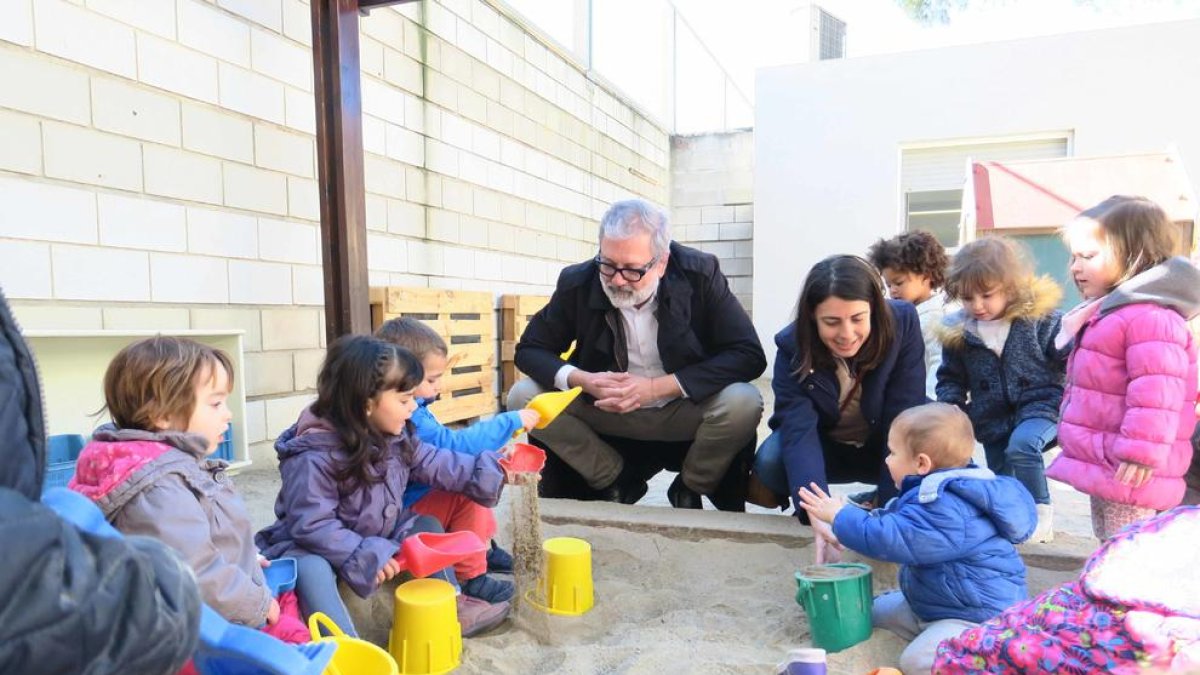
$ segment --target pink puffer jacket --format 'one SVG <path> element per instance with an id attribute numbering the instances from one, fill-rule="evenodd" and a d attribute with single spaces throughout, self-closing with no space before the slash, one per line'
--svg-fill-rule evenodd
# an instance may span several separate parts
<path id="1" fill-rule="evenodd" d="M 1109 311 L 1111 295 L 1085 324 L 1068 361 L 1066 389 L 1062 405 L 1058 440 L 1062 453 L 1047 470 L 1047 476 L 1070 484 L 1083 492 L 1109 501 L 1162 510 L 1179 505 L 1185 490 L 1184 479 L 1192 454 L 1190 439 L 1196 421 L 1195 406 L 1197 391 L 1197 345 L 1182 314 L 1191 311 L 1146 301 L 1120 305 Z M 1137 489 L 1115 481 L 1116 469 L 1122 460 L 1153 467 L 1153 478 Z"/>

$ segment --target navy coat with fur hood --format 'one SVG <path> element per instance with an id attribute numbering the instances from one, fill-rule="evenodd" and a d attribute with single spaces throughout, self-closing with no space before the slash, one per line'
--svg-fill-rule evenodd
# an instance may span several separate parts
<path id="1" fill-rule="evenodd" d="M 900 564 L 900 588 L 914 613 L 922 620 L 959 619 L 978 623 L 985 621 L 1027 597 L 1026 568 L 1014 546 L 1031 536 L 1037 522 L 1036 508 L 1028 491 L 1015 479 L 973 466 L 938 470 L 924 476 L 912 475 L 903 479 L 900 495 L 883 507 L 869 512 L 853 505 L 842 508 L 834 519 L 833 530 L 841 544 L 866 556 Z"/>
<path id="2" fill-rule="evenodd" d="M 1061 325 L 1062 313 L 1056 308 L 1061 298 L 1061 290 L 1048 276 L 1035 279 L 1031 301 L 1010 304 L 1005 316 L 1012 324 L 1000 356 L 988 348 L 977 334 L 976 321 L 963 309 L 947 316 L 939 332 L 943 347 L 942 362 L 937 374 L 937 400 L 956 405 L 966 411 L 974 427 L 976 437 L 982 444 L 1006 440 L 1021 422 L 1035 417 L 1057 422 L 1064 389 L 1066 351 L 1056 349 L 1054 342 Z"/>

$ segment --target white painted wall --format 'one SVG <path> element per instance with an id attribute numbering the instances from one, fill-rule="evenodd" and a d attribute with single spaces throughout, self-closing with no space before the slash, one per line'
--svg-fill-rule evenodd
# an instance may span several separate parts
<path id="1" fill-rule="evenodd" d="M 960 47 L 770 68 L 758 72 L 755 142 L 753 319 L 772 359 L 774 334 L 790 319 L 803 277 L 814 262 L 833 253 L 861 253 L 877 237 L 893 235 L 902 227 L 899 175 L 901 149 L 911 144 L 969 139 L 1000 139 L 1044 132 L 1072 131 L 1075 157 L 1160 150 L 1175 144 L 1198 189 L 1200 169 L 1200 21 L 1192 20 Z"/>

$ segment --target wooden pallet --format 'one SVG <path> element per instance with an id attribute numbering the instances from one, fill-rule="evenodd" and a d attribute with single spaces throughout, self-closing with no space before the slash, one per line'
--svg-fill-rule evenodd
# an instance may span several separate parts
<path id="1" fill-rule="evenodd" d="M 533 315 L 542 309 L 549 301 L 549 296 L 535 295 L 501 295 L 501 368 L 502 396 L 506 397 L 509 390 L 523 375 L 515 366 L 515 347 Z"/>
<path id="2" fill-rule="evenodd" d="M 492 293 L 403 287 L 372 287 L 370 293 L 372 328 L 376 329 L 385 321 L 396 317 L 409 316 L 423 321 L 441 335 L 449 348 L 450 368 L 443 380 L 441 399 L 430 406 L 430 410 L 443 425 L 497 412 L 498 407 L 495 377 L 495 312 Z"/>

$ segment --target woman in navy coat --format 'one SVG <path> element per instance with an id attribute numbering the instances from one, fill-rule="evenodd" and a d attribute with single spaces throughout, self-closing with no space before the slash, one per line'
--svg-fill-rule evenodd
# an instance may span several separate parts
<path id="1" fill-rule="evenodd" d="M 790 496 L 802 521 L 807 519 L 798 502 L 798 489 L 815 482 L 827 491 L 829 483 L 864 482 L 878 486 L 871 505 L 882 505 L 897 492 L 883 461 L 887 454 L 886 438 L 893 419 L 904 409 L 925 403 L 924 347 L 916 309 L 909 303 L 886 299 L 878 272 L 866 261 L 856 256 L 839 255 L 820 260 L 808 273 L 797 305 L 796 320 L 774 336 L 777 347 L 773 383 L 775 398 L 774 413 L 768 423 L 773 432 L 757 451 L 755 477 L 783 502 Z"/>

